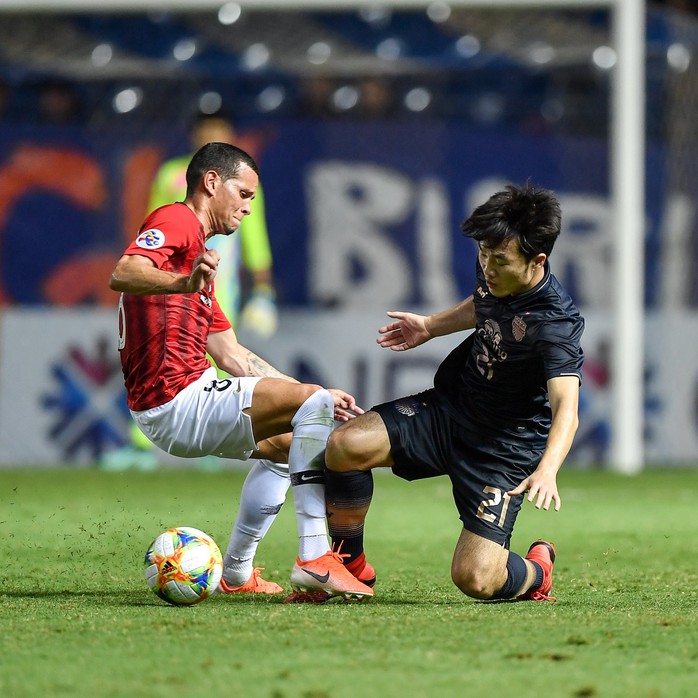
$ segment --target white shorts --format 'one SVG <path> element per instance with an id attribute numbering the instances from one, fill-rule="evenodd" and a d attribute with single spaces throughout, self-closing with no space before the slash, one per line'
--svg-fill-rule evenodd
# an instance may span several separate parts
<path id="1" fill-rule="evenodd" d="M 200 378 L 183 389 L 173 400 L 160 406 L 139 412 L 131 411 L 132 417 L 146 436 L 162 450 L 179 457 L 192 458 L 212 455 L 220 457 L 247 460 L 257 447 L 254 437 L 251 418 L 243 411 L 251 406 L 253 391 L 260 377 L 229 378 L 219 379 L 215 367 L 209 367 Z"/>

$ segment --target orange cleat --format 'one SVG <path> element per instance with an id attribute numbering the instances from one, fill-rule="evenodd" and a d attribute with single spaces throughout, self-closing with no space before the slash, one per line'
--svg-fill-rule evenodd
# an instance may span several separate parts
<path id="1" fill-rule="evenodd" d="M 218 588 L 221 592 L 230 594 L 239 593 L 277 594 L 284 592 L 282 587 L 275 583 L 267 581 L 262 578 L 260 573 L 265 568 L 254 568 L 251 576 L 243 585 L 236 587 L 232 587 L 228 585 L 222 577 Z"/>
<path id="2" fill-rule="evenodd" d="M 539 564 L 543 571 L 543 580 L 539 587 L 530 590 L 518 597 L 519 600 L 547 601 L 553 602 L 558 599 L 550 595 L 552 588 L 552 571 L 556 556 L 555 546 L 551 543 L 543 540 L 536 540 L 529 548 L 526 558 Z"/>
<path id="3" fill-rule="evenodd" d="M 315 559 L 304 562 L 297 558 L 291 573 L 291 584 L 295 591 L 309 592 L 318 599 L 325 594 L 315 594 L 315 592 L 324 592 L 328 596 L 322 600 L 335 596 L 340 596 L 347 600 L 356 600 L 360 601 L 373 596 L 373 590 L 368 586 L 360 581 L 344 566 L 341 555 L 337 552 L 331 550 Z"/>

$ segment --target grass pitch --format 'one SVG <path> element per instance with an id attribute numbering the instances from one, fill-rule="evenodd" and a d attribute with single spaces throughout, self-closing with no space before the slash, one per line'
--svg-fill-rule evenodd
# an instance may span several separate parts
<path id="1" fill-rule="evenodd" d="M 153 473 L 106 473 L 82 470 L 0 471 L 0 534 L 2 538 L 0 602 L 0 696 L 170 697 L 176 695 L 288 698 L 532 696 L 681 698 L 698 695 L 698 562 L 698 470 L 654 471 L 632 478 L 597 472 L 563 471 L 559 479 L 564 505 L 559 513 L 539 512 L 527 504 L 520 515 L 512 547 L 522 554 L 536 537 L 553 539 L 559 552 L 553 580 L 558 603 L 480 603 L 462 596 L 449 579 L 451 554 L 460 530 L 446 479 L 408 483 L 383 473 L 376 474 L 376 495 L 367 523 L 367 552 L 379 575 L 375 598 L 366 604 L 284 605 L 279 597 L 214 597 L 195 607 L 178 608 L 165 605 L 145 586 L 142 557 L 156 534 L 173 525 L 192 525 L 212 534 L 224 551 L 245 473 L 164 470 Z M 297 548 L 292 497 L 260 549 L 256 563 L 266 567 L 265 575 L 285 586 Z"/>

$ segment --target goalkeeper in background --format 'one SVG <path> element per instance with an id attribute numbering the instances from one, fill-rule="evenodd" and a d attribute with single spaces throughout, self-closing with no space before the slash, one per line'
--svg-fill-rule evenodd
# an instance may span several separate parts
<path id="1" fill-rule="evenodd" d="M 216 281 L 216 294 L 221 307 L 238 331 L 255 334 L 268 340 L 277 330 L 278 320 L 272 276 L 272 258 L 267 230 L 263 193 L 260 186 L 257 191 L 251 214 L 244 219 L 236 236 L 219 236 L 211 242 L 211 248 L 218 251 L 220 259 Z M 149 211 L 171 203 L 184 200 L 186 192 L 186 170 L 191 158 L 191 153 L 164 162 L 156 175 L 151 191 L 149 202 Z M 210 142 L 221 142 L 235 145 L 236 133 L 230 120 L 223 113 L 209 114 L 199 114 L 194 121 L 190 133 L 192 153 Z M 242 285 L 241 278 L 249 277 L 251 288 L 241 312 Z"/>
<path id="2" fill-rule="evenodd" d="M 257 190 L 251 214 L 244 218 L 236 236 L 216 236 L 207 243 L 220 254 L 220 260 L 216 280 L 216 294 L 219 304 L 237 332 L 241 332 L 244 336 L 268 339 L 277 331 L 278 318 L 272 272 L 272 258 L 267 229 L 263 192 L 260 184 Z M 186 171 L 193 152 L 210 142 L 236 143 L 236 134 L 230 118 L 219 112 L 214 114 L 198 114 L 192 122 L 189 135 L 192 152 L 166 161 L 161 166 L 155 176 L 149 198 L 148 213 L 164 205 L 184 200 L 186 193 Z M 134 422 L 129 429 L 130 444 L 104 455 L 101 464 L 104 469 L 115 470 L 135 469 L 150 470 L 157 467 L 157 457 L 152 445 Z M 201 459 L 200 467 L 214 469 L 219 467 L 219 459 Z M 249 287 L 249 293 L 243 293 L 244 287 Z"/>

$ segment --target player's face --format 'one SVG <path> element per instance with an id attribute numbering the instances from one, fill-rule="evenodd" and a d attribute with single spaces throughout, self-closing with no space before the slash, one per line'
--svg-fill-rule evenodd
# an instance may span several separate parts
<path id="1" fill-rule="evenodd" d="M 497 247 L 491 248 L 479 242 L 478 255 L 479 262 L 485 276 L 488 289 L 493 296 L 501 298 L 521 293 L 532 288 L 543 279 L 544 271 L 544 263 L 547 255 L 541 253 L 532 260 L 527 260 L 521 251 L 517 239 L 509 239 Z"/>
<path id="2" fill-rule="evenodd" d="M 251 202 L 255 195 L 258 184 L 258 175 L 248 166 L 244 164 L 239 174 L 234 178 L 223 181 L 219 179 L 216 183 L 214 196 L 211 202 L 211 213 L 214 220 L 214 230 L 219 233 L 230 235 L 238 229 L 244 217 L 251 213 Z"/>

